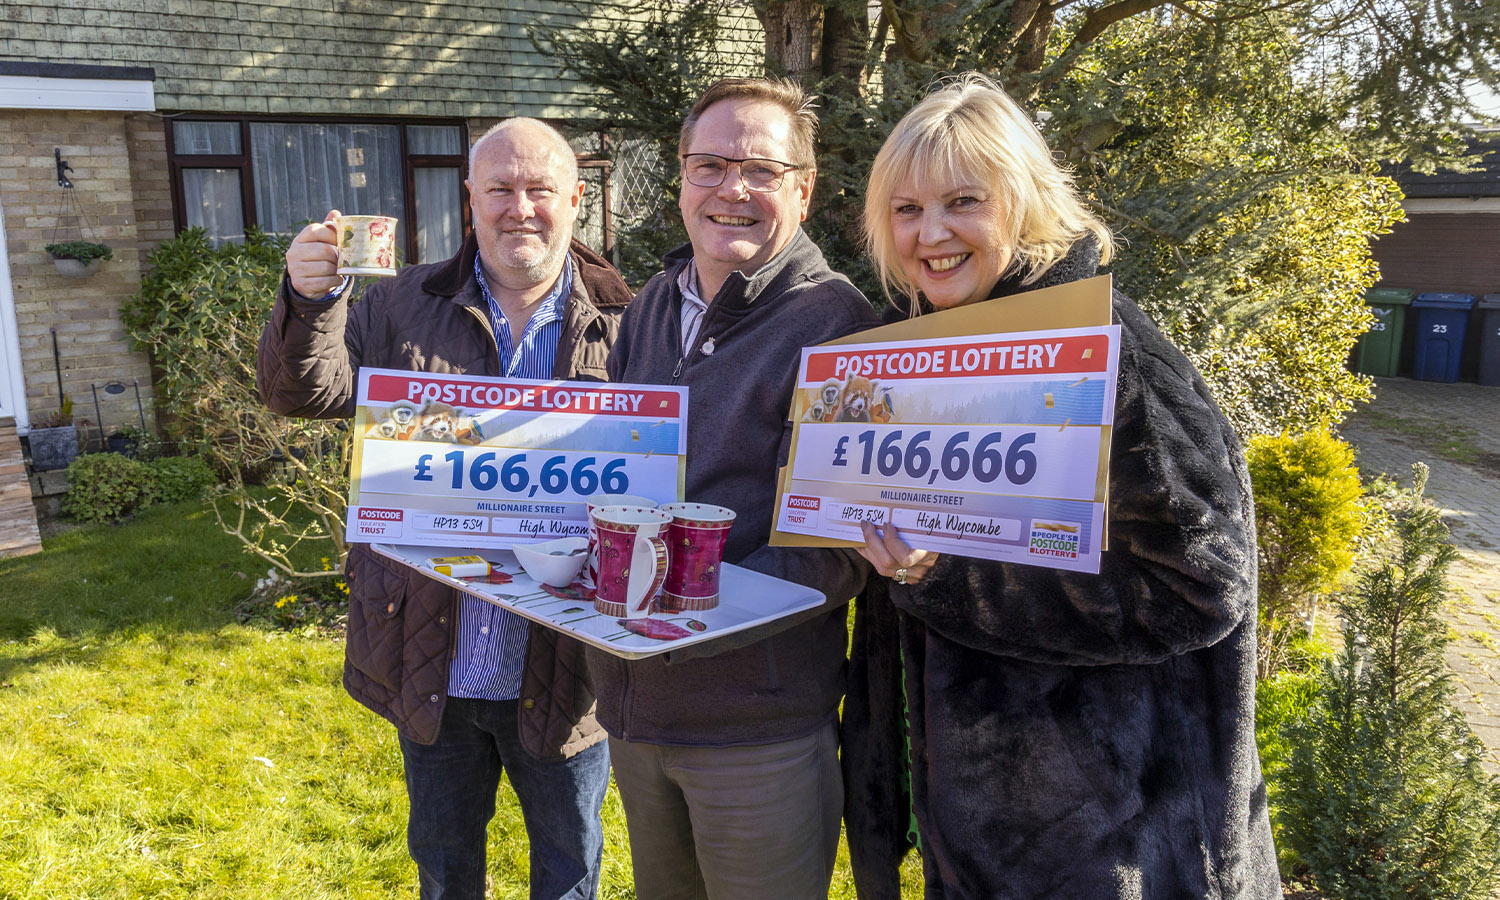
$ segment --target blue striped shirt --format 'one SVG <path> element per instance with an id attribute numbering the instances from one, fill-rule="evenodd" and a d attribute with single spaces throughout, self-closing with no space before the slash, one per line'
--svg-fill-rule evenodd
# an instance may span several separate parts
<path id="1" fill-rule="evenodd" d="M 457 640 L 450 669 L 449 696 L 509 701 L 518 697 L 527 646 L 528 622 L 524 618 L 468 594 L 461 594 Z M 513 337 L 509 323 L 489 289 L 478 256 L 475 261 L 475 277 L 486 301 L 499 350 L 501 371 L 506 377 L 552 379 L 567 297 L 571 294 L 573 275 L 571 254 L 567 255 L 558 283 L 536 308 L 518 342 Z"/>

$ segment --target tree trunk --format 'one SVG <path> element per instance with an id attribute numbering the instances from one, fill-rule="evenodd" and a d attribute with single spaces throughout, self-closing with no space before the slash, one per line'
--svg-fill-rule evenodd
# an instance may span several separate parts
<path id="1" fill-rule="evenodd" d="M 824 12 L 822 75 L 838 78 L 842 85 L 849 85 L 855 93 L 864 84 L 866 76 L 865 69 L 870 38 L 871 25 L 865 3 L 860 0 L 827 0 Z"/>
<path id="2" fill-rule="evenodd" d="M 766 69 L 768 73 L 785 75 L 805 84 L 813 83 L 821 76 L 824 27 L 824 10 L 821 0 L 774 0 L 765 4 L 764 10 L 756 9 L 765 34 Z"/>
<path id="3" fill-rule="evenodd" d="M 928 33 L 929 20 L 922 15 L 920 11 L 912 9 L 903 9 L 896 0 L 882 0 L 882 11 L 895 44 L 896 52 L 899 58 L 915 62 L 925 62 L 931 55 L 933 47 L 933 35 Z"/>

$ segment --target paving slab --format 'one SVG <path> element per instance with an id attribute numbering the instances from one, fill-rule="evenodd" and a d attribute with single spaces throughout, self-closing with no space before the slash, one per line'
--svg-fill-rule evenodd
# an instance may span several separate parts
<path id="1" fill-rule="evenodd" d="M 1366 475 L 1383 471 L 1410 486 L 1412 463 L 1423 461 L 1430 469 L 1426 495 L 1440 505 L 1460 557 L 1449 573 L 1455 596 L 1449 617 L 1453 638 L 1446 656 L 1456 678 L 1453 700 L 1487 748 L 1486 768 L 1500 775 L 1500 388 L 1466 383 L 1447 384 L 1398 378 L 1376 378 L 1374 401 L 1349 418 L 1339 432 L 1355 447 L 1360 471 Z"/>

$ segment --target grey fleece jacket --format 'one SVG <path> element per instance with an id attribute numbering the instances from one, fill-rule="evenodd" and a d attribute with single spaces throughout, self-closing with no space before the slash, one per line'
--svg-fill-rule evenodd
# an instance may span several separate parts
<path id="1" fill-rule="evenodd" d="M 800 230 L 789 245 L 750 278 L 735 272 L 711 300 L 690 353 L 682 352 L 680 273 L 692 257 L 689 245 L 674 250 L 627 311 L 607 366 L 612 381 L 685 385 L 690 389 L 685 499 L 727 506 L 738 513 L 725 549 L 725 561 L 817 589 L 827 597 L 823 606 L 758 628 L 649 659 L 629 661 L 590 648 L 587 655 L 601 723 L 613 737 L 649 743 L 685 746 L 751 745 L 799 738 L 832 721 L 845 686 L 845 605 L 864 586 L 867 564 L 852 550 L 768 547 L 779 465 L 785 461 L 792 427 L 787 416 L 802 348 L 869 328 L 880 321 L 868 301 L 844 277 L 832 271 L 813 242 Z"/>

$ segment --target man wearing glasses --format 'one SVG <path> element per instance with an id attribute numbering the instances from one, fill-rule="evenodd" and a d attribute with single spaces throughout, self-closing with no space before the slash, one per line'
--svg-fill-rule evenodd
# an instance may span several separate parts
<path id="1" fill-rule="evenodd" d="M 826 898 L 837 848 L 842 800 L 836 730 L 837 707 L 844 689 L 845 603 L 863 587 L 866 569 L 861 557 L 849 550 L 768 547 L 779 465 L 786 457 L 791 425 L 787 418 L 801 348 L 871 327 L 879 320 L 861 293 L 832 269 L 802 229 L 814 185 L 816 117 L 801 89 L 792 83 L 739 79 L 714 84 L 694 105 L 681 130 L 681 209 L 691 244 L 673 251 L 627 311 L 608 367 L 612 381 L 689 386 L 686 499 L 729 507 L 738 513 L 726 545 L 725 561 L 819 589 L 827 599 L 822 607 L 755 629 L 645 660 L 628 661 L 590 649 L 588 661 L 629 827 L 637 897 L 727 900 Z"/>

